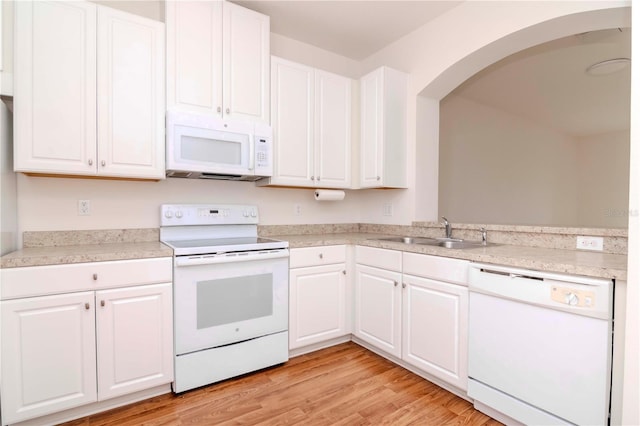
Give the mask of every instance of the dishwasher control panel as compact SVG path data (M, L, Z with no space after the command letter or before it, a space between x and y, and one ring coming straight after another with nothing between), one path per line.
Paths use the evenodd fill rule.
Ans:
M590 308L595 305L595 292L566 287L563 287L555 285L551 287L551 298L555 301L566 305Z

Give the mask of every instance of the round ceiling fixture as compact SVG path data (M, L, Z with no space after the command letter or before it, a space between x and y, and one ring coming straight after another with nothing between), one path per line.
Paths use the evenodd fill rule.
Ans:
M630 65L630 58L616 58L612 59L606 60L593 64L586 69L586 73L590 75L605 75L614 73L620 71Z

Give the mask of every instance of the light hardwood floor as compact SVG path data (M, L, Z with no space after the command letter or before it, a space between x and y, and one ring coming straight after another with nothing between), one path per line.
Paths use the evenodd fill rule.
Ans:
M492 426L502 424L473 409L470 403L357 345L350 342L291 359L286 364L177 395L171 394L160 396L135 404L66 423L67 426L91 425L135 426L140 425L457 425Z

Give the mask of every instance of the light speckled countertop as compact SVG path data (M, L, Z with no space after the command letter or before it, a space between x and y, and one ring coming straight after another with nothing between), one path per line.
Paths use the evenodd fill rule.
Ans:
M291 248L296 248L331 245L354 244L462 259L478 262L489 263L545 271L626 280L627 256L623 254L618 254L561 249L545 247L534 247L506 244L464 249L448 249L436 246L397 243L385 241L376 241L375 238L395 236L391 234L356 232L329 232L316 234L288 235L271 234L267 237L288 241ZM8 268L62 264L162 257L169 257L173 255L171 248L159 242L156 229L145 229L141 230L124 230L36 233L32 235L24 234L30 246L0 257L0 268ZM101 244L96 241L110 241Z
M626 280L627 262L627 256L622 254L615 254L584 251L510 245L493 245L484 247L461 249L449 249L435 246L378 241L374 238L387 237L394 235L363 233L335 233L337 234L299 235L272 235L268 237L288 241L291 248L298 248L328 245L353 244L425 254L462 259L478 262L496 264L551 272L555 272L621 280Z
M0 257L0 268L8 268L77 263L135 259L163 257L170 257L174 255L172 249L158 241L148 241L144 242L127 242L96 244L86 244L58 246L27 247Z

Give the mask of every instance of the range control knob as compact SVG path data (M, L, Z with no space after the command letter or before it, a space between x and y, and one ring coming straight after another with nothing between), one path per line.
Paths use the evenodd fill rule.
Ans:
M245 210L243 212L243 216L245 217L249 217L249 211Z
M175 217L177 218L181 218L183 215L184 214L180 211L178 211L175 213Z
M252 217L256 217L257 216L257 212L255 210L251 210L251 215Z
M172 211L168 210L164 213L165 217L169 219L173 217L173 215Z
M579 299L578 296L574 293L567 293L565 296L565 302L569 305L574 306L578 304L579 303Z

